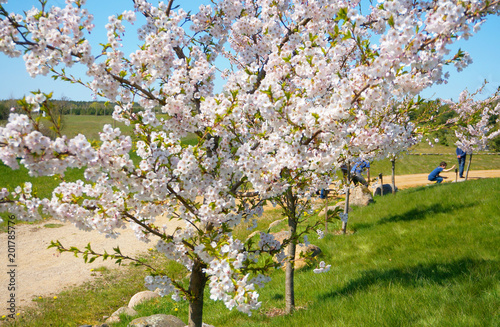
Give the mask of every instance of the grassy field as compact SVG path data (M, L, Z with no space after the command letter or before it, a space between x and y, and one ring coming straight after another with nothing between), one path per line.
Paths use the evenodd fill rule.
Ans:
M324 274L314 274L310 266L296 272L296 303L299 309L291 316L279 315L284 307L284 272L280 270L273 273L273 279L260 293L262 308L250 317L234 311L228 312L222 304L211 301L207 291L204 321L217 327L275 326L279 327L308 326L500 326L500 204L500 179L487 179L402 190L394 196L376 197L373 205L356 209L350 214L348 230L353 233L344 236L331 233L321 240L310 239L324 251L319 259L332 265L331 271ZM55 327L103 322L102 317L125 305L133 293L144 289L141 284L144 273L140 269L131 267L127 272L106 272L95 281L59 295L57 300L50 298L39 300L37 309L23 313L12 326L42 326L39 322L50 322ZM162 313L177 315L186 322L187 316L187 302L174 302L166 297L141 305L138 309L141 316ZM267 211L258 225L263 226L280 217L279 210ZM238 233L242 238L248 232L243 228ZM130 318L115 326L127 326ZM156 254L152 252L147 255L150 261Z

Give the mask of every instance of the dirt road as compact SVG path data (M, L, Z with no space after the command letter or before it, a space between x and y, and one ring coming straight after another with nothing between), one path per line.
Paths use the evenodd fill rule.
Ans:
M427 178L428 174L415 174L413 175L403 175L395 177L395 184L399 189L403 189L407 188L428 185L436 182L430 182ZM477 171L470 171L468 176L468 180L472 180L484 178L491 178L500 177L500 170L479 170ZM457 180L455 172L443 172L439 175L447 178L443 182L454 182L456 181L461 182L466 180L459 178ZM384 184L391 183L391 176L387 176L383 180Z
M86 232L79 230L70 224L62 224L58 221L52 220L33 225L17 225L15 231L15 267L9 267L7 251L8 237L6 233L0 234L0 272L0 315L7 314L6 304L10 294L9 284L15 284L15 296L17 308L33 303L32 299L39 296L47 296L58 293L66 288L77 285L92 279L94 273L90 270L103 266L120 268L111 261L96 260L93 264L85 264L82 258L77 258L69 253L58 254L54 249L46 249L51 240L59 240L65 246L75 246L83 248L90 242L94 250L100 252L106 250L110 253L118 244L123 254L131 255L146 251L156 244L146 244L137 240L130 230L123 230L122 235L117 239L110 239L96 232ZM401 189L430 184L427 178L427 174L396 176L396 186ZM485 171L469 171L469 179L500 177L500 170L489 170ZM160 221L159 225L166 223L170 232L183 223L164 222ZM446 182L455 181L455 173L449 172L440 174L447 177ZM10 269L14 269L13 279L7 273ZM390 183L390 177L386 177L383 183ZM61 226L53 225L49 224L61 224Z

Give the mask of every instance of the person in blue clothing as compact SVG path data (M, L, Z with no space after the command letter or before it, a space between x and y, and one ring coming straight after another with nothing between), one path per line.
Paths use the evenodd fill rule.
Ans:
M365 179L362 174L366 169L367 171L367 179L369 182L370 178L370 164L368 161L364 160L357 160L353 165L351 169L351 179L354 183L356 186L359 182L360 183L366 186L369 184Z
M461 149L458 147L457 146L456 152L458 161L459 169L459 177L461 178L465 178L463 175L466 159L466 152Z
M447 167L447 163L443 161L443 162L440 163L439 167L436 168L429 174L428 179L430 181L436 181L436 183L441 183L445 177L440 176L439 174L443 171L447 172L454 169L455 168L455 164L454 166L448 169L444 169Z

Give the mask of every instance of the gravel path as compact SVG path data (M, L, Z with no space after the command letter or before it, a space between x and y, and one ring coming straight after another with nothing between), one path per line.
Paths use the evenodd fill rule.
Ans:
M131 255L146 251L155 244L148 244L138 241L129 229L122 231L122 235L117 239L107 238L97 232L86 232L79 230L70 224L63 224L56 220L47 220L42 223L34 225L25 224L16 226L15 242L16 246L15 256L15 295L17 308L31 304L33 298L40 296L49 296L58 293L67 288L80 284L93 278L91 270L102 266L120 268L111 261L96 260L91 264L85 264L82 258L77 258L69 253L58 254L54 249L46 249L51 240L59 240L65 247L76 246L82 249L90 242L95 251L100 252L106 249L110 253L113 247L119 246L123 254ZM1 266L0 283L0 315L8 314L6 305L10 293L8 289L10 280L8 262L7 248L8 244L7 234L3 232L0 236L0 262ZM431 184L427 179L427 174L396 176L396 185L399 189ZM500 170L469 171L469 179L500 177ZM160 220L159 224L167 223L169 232L174 231L176 227L184 225L180 222L164 222ZM455 181L455 172L449 172L440 174L447 177L446 182ZM61 224L62 226L55 228L47 228L46 224ZM383 183L390 183L390 176L386 176Z

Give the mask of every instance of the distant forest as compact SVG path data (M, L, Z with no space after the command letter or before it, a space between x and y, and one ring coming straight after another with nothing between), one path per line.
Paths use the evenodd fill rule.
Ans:
M95 115L97 116L112 115L115 103L106 102L102 101L78 101L66 100L51 100L59 114L66 115ZM9 100L0 100L0 120L7 120L8 116L11 111L11 108L18 108L17 100L13 99ZM137 106L138 110L139 108L138 104Z

